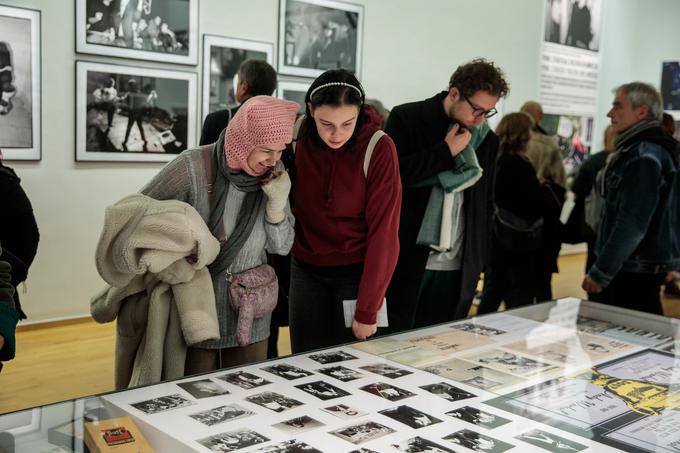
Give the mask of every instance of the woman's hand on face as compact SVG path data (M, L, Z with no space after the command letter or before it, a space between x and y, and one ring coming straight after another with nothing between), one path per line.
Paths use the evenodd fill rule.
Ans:
M359 340L365 340L369 337L375 334L377 330L377 323L371 324L365 324L358 322L356 319L352 319L352 330L355 337Z

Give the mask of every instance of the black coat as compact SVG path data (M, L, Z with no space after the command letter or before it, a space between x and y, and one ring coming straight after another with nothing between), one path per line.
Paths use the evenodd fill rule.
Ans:
M442 92L426 100L397 106L391 112L385 130L393 139L397 148L403 191L399 236L401 249L398 263L387 293L390 331L398 331L414 327L420 281L425 269L430 248L415 244L431 192L431 187L411 187L416 183L441 172L454 168L454 160L444 139L451 123L441 104L447 92ZM442 321L466 317L472 302L479 277L487 261L493 211L493 190L495 175L498 137L490 131L476 151L479 164L483 170L483 176L476 184L464 191L465 234L463 252L461 290L457 300L451 300L451 312L442 314Z
M215 143L218 139L221 133L226 127L237 111L240 106L237 106L230 109L221 110L213 112L207 115L202 126L201 135L199 143L199 146Z
M39 240L39 232L30 201L20 185L20 179L11 168L6 167L0 163L0 193L3 201L2 208L2 220L0 224L0 242L2 246L2 260L7 261L11 266L11 283L15 287L27 278L28 270L36 254ZM20 314L22 319L26 318L20 307L18 291L14 295L15 305Z

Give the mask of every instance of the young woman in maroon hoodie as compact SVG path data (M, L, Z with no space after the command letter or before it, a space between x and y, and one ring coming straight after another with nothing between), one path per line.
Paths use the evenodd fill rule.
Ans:
M395 147L391 138L385 134L377 141L365 172L364 163L368 144L374 133L380 129L381 117L371 108L364 105L365 96L362 86L354 75L344 70L328 70L314 81L305 96L307 115L302 121L295 147L296 179L294 197L295 230L296 234L292 252L290 299L290 332L293 352L301 352L370 337L376 332L376 315L383 302L385 292L396 264L399 251L398 230L402 190ZM358 300L350 329L344 326L343 300Z

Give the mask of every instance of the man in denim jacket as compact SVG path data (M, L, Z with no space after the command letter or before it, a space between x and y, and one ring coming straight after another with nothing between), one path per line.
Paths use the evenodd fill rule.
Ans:
M680 268L680 184L678 143L659 126L663 111L661 97L655 88L645 83L633 82L616 88L613 106L608 113L613 129L619 134L616 143L616 152L611 155L605 168L598 176L596 186L605 200L595 248L596 260L584 278L582 286L587 292L597 294L600 302L652 313L663 314L658 291L668 271Z

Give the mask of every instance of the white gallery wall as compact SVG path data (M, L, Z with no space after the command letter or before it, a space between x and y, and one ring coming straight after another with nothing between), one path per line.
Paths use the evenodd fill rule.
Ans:
M75 60L114 61L92 56L75 54L74 0L0 0L2 4L42 10L42 162L8 162L22 178L24 188L32 201L41 235L37 257L30 271L26 293L20 295L31 322L89 315L89 298L105 285L94 268L94 253L106 206L137 190L161 168L162 164L104 163L75 163ZM493 60L506 71L512 92L504 104L505 112L515 111L525 100L536 98L543 17L544 0L353 0L365 6L362 80L369 97L378 98L389 108L397 104L429 97L446 86L449 77L457 65L479 56ZM611 101L610 89L618 84L636 79L659 85L662 59L680 59L680 0L605 0L601 45L602 59L599 111L595 126L594 148L599 148L601 131L607 124L605 116ZM277 42L278 0L200 0L199 33ZM162 65L167 68L200 72L200 66Z

